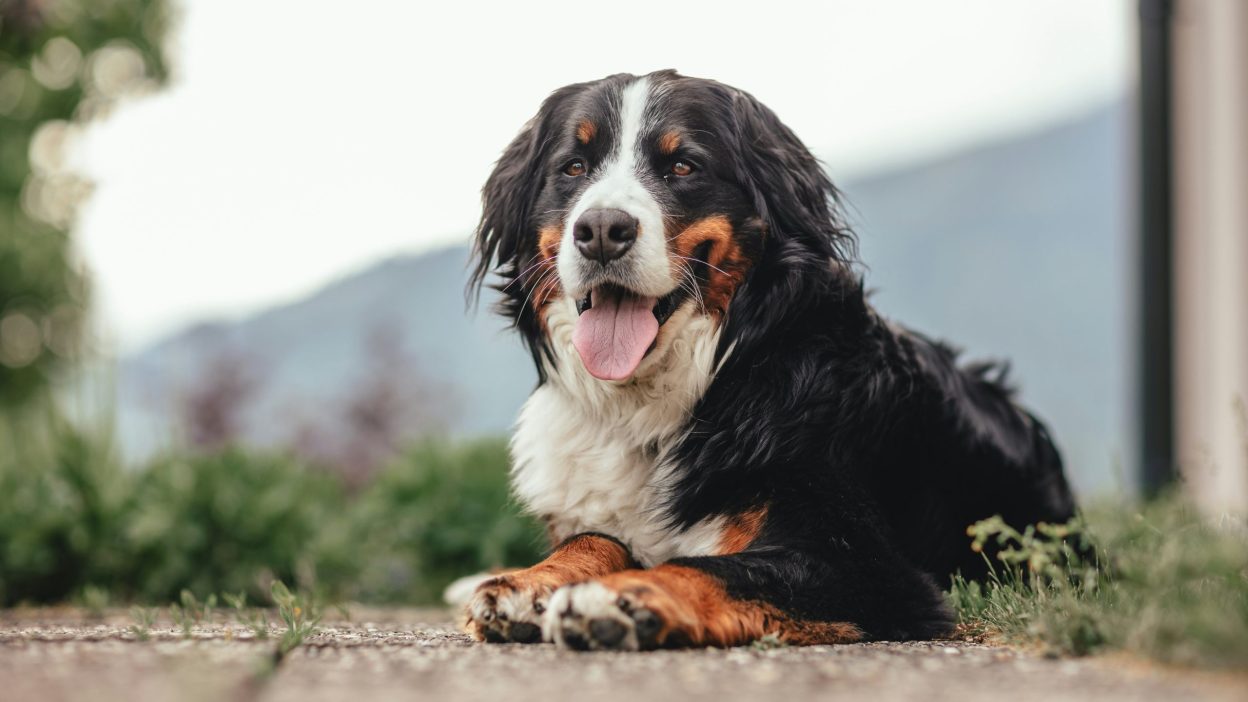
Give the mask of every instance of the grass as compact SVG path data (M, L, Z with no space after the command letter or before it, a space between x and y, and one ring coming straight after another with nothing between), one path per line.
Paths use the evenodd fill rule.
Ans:
M1176 494L1140 506L1102 504L1088 510L1082 520L1063 525L1038 525L1019 532L995 518L977 523L968 530L979 549L993 542L1003 546L989 580L983 584L955 578L949 595L967 634L995 636L1012 643L1038 646L1053 654L1080 655L1120 650L1167 663L1214 668L1248 668L1248 540L1244 523L1230 518L1207 520ZM1099 563L1081 562L1061 540L1087 539L1096 547Z

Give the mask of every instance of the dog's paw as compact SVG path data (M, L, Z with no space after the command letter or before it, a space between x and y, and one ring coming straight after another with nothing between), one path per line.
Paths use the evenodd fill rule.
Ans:
M554 587L524 577L524 571L493 578L480 584L473 594L466 608L468 632L479 640L494 643L536 643L542 640L541 620Z
M544 639L555 642L559 647L580 650L647 650L660 646L659 636L665 625L660 615L643 603L645 592L640 590L619 592L600 582L591 581L559 588L550 598L543 620Z

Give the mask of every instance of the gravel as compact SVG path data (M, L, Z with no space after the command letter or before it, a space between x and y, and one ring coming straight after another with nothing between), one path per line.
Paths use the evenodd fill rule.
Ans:
M0 610L0 699L7 700L368 700L415 697L456 702L478 700L517 702L574 698L615 701L788 699L795 701L820 699L1027 700L1248 700L1248 675L1177 670L1123 657L1062 659L1002 646L967 642L880 643L834 646L616 653L561 652L548 645L479 645L458 631L445 611L352 609L351 620L331 620L272 671L274 640L258 640L244 626L220 624L196 627L188 639L166 620L158 621L143 641L130 629L131 619L123 612L90 618L75 609Z

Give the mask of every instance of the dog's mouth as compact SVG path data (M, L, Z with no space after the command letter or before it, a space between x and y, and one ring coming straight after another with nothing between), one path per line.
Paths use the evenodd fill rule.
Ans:
M586 368L594 377L604 380L622 380L632 376L646 355L655 347L660 327L669 320L683 299L685 293L683 287L661 298L647 297L613 284L606 284L591 289L577 304L578 317L573 335L573 342Z

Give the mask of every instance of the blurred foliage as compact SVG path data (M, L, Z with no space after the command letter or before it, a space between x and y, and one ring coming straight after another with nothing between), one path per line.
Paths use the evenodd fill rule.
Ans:
M126 511L124 540L132 568L143 576L132 584L134 594L143 599L166 600L184 588L201 593L230 591L263 592L260 578L294 580L302 568L307 580L315 577L315 557L311 547L318 532L343 510L346 500L335 478L326 472L309 469L284 456L273 454L248 454L234 447L213 454L168 456L154 460L137 475Z
M369 545L377 556L363 561L364 568L352 580L356 596L371 601L434 601L451 580L476 571L465 569L464 564L486 567L529 565L540 559L544 537L532 519L521 515L509 497L506 444L501 440L486 440L457 446L428 442L417 445L383 470L359 498L348 528L328 533L341 542L321 549L323 556L345 553L352 543Z
M123 469L108 440L73 427L49 414L0 421L0 443L16 450L0 452L0 605L57 602L108 593L108 601L168 602L186 589L196 593L236 592L264 602L275 578L332 598L382 602L432 603L452 578L492 568L534 562L543 550L540 528L518 513L507 494L507 454L502 441L485 441L454 446L432 443L418 444L384 467L362 491L352 493L333 472L286 455L227 448L212 453L167 455L132 469Z
M84 275L74 258L69 232L77 203L89 192L89 184L66 169L64 151L83 124L104 113L121 97L152 89L166 80L167 68L161 47L171 18L166 0L0 0L0 410L26 402L45 385L47 375L57 364L77 353L87 296Z
M110 583L129 566L129 555L122 542L133 476L123 472L108 441L88 435L68 424L43 402L20 415L0 413L0 484L0 604L22 601L58 601L78 593L87 583Z
M1175 493L1143 505L1101 504L1086 511L1083 522L1015 530L996 518L977 523L969 531L980 548L992 542L1003 547L987 583L968 582L956 577L949 596L964 626L974 633L999 635L1012 642L1038 643L1055 653L1080 655L1107 650L1123 650L1171 663L1240 669L1248 667L1248 528L1242 520L1226 517L1214 523ZM1060 541L1083 536L1098 548L1100 565L1080 562Z

